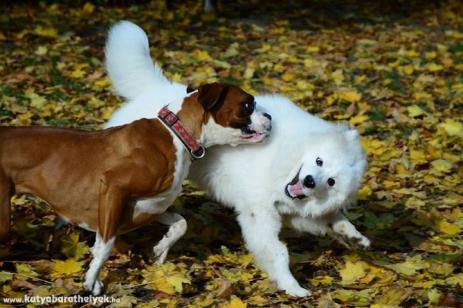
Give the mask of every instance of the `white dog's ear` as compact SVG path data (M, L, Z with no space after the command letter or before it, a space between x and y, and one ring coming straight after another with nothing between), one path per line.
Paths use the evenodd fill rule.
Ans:
M355 129L350 129L346 131L345 132L345 136L348 141L354 142L358 141L360 136L357 130Z

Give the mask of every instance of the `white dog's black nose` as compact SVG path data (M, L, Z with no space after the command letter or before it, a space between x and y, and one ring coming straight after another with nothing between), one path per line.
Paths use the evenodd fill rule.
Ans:
M304 179L303 184L305 187L310 188L315 188L316 184L314 179L313 176L309 175L307 175Z
M272 120L272 119L271 115L267 113L263 113L263 117L264 115L268 120Z

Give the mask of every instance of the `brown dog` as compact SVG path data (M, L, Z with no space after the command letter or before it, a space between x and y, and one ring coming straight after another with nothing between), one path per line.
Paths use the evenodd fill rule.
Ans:
M218 144L241 144L261 141L268 135L270 128L269 116L255 111L254 98L238 87L216 83L205 85L179 101L171 103L160 111L158 119L142 119L126 125L94 132L67 129L40 127L0 127L0 236L6 236L10 227L10 199L14 194L32 193L46 201L63 218L86 229L96 232L96 240L92 250L93 257L83 285L96 296L101 293L102 284L98 277L101 267L110 254L116 234L129 231L157 219L168 208L181 190L181 185L188 172L191 159L203 157L205 147ZM258 124L252 122L251 116L259 118Z

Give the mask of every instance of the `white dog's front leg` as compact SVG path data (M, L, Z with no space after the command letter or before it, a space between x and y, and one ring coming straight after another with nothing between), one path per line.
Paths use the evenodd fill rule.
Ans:
M278 237L281 227L281 222L279 214L274 209L268 209L257 211L252 210L250 205L247 210L241 212L238 216L238 222L240 223L243 235L248 248L253 254L258 264L264 271L268 273L270 279L276 282L279 289L283 290L289 295L301 297L311 295L310 291L302 288L293 276L289 268L289 259L287 247L280 241Z
M355 227L341 212L337 212L329 223L333 232L335 236L338 235L342 237L345 240L354 245L358 245L362 248L366 249L371 245L370 240L360 233Z
M166 212L156 217L155 220L165 225L169 225L169 229L168 231L159 242L153 249L154 254L158 259L157 263L163 263L167 256L169 250L185 233L187 229L187 223L185 219L180 215L174 212Z
M327 234L331 231L326 220L320 219L315 219L308 217L304 217L296 215L292 216L286 217L285 222L285 226L293 229L299 232L306 232L315 235L319 236L323 236Z

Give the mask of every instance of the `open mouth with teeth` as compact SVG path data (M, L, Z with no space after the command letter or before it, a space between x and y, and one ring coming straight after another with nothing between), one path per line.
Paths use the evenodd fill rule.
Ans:
M299 180L299 176L300 170L299 170L293 179L286 185L285 190L285 194L289 197L293 199L302 199L306 197L307 197L303 191L303 183Z
M241 133L242 131L241 138L244 139L255 142L259 142L263 140L268 136L268 132L258 132L252 129L247 126L241 128Z

